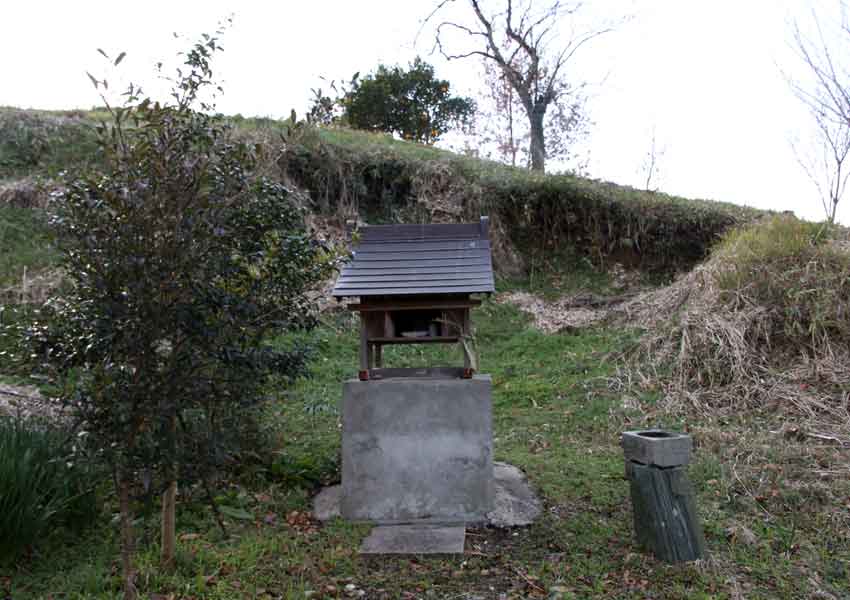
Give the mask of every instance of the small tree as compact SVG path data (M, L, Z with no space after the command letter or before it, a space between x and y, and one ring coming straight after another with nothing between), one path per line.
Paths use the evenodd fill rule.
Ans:
M482 96L479 101L475 132L479 146L485 156L491 156L490 147L495 151L495 159L512 166L517 166L517 160L527 146L527 128L522 129L519 118L520 106L516 94L501 69L489 61L483 61L484 84Z
M398 66L392 67L380 65L375 72L362 79L353 78L349 89L340 100L343 108L343 120L353 128L392 133L405 139L431 144L435 142L452 127L467 124L475 112L475 103L470 99L451 95L449 81L436 79L433 67L417 57L406 70Z
M521 100L502 69L491 61L482 61L484 72L484 90L478 105L475 131L479 147L485 155L490 155L489 150L495 150L495 160L514 166L531 166L529 122L524 114ZM585 165L576 162L576 143L588 133L589 121L586 110L586 97L577 90L575 94L563 95L557 98L547 112L544 121L544 141L547 160L557 160L569 165L577 171L582 171Z
M234 140L226 123L203 98L212 81L211 56L219 50L218 35L206 35L185 54L185 65L173 81L172 100L164 104L140 97L140 89L130 86L124 107L108 107L112 120L101 128L102 167L69 175L54 221L70 288L45 309L51 318L28 329L28 340L48 373L63 385L64 396L83 421L84 427L111 466L120 504L125 598L134 598L132 493L144 487L173 491L177 480L203 482L209 495L209 478L236 450L247 419L272 376L290 380L305 371L305 352L302 348L275 349L265 343L269 333L310 325L307 288L328 275L333 259L305 231L302 214L282 185L254 174L260 149ZM163 563L173 560L173 495L166 493L163 509Z
M644 181L644 190L648 192L655 192L659 190L658 182L660 178L660 164L666 152L666 146L658 144L655 125L653 125L651 131L650 145L642 161L639 172Z
M798 147L794 148L799 163L818 191L827 219L832 224L835 220L838 206L845 192L850 174L850 62L847 58L847 51L850 47L850 26L844 18L844 4L839 2L838 6L842 15L841 22L835 31L826 31L817 12L812 11L812 26L816 35L808 36L801 31L798 23L794 23L792 31L792 45L807 73L808 78L795 80L788 78L792 90L809 111L813 122L812 149L807 152Z

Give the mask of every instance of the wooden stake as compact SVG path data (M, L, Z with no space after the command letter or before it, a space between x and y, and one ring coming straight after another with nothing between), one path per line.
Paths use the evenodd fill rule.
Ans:
M161 566L165 569L173 569L174 565L176 548L176 522L177 464L172 464L170 471L171 480L163 493L162 500L161 529ZM171 427L171 435L176 444L177 424L177 418L172 416Z
M119 490L119 505L121 525L121 548L122 572L124 592L123 596L124 600L136 600L138 595L135 583L135 571L133 563L134 541L132 518L130 503L130 482L125 479L124 471L119 471L116 478Z
M670 563L689 561L703 558L706 553L703 531L697 514L693 492L684 467L661 468L628 461L626 466L630 484L636 539L638 546L653 553L658 559Z
M176 546L176 516L175 518L176 506L177 482L172 480L163 493L162 498L161 533L161 564L164 569L172 569L174 566Z

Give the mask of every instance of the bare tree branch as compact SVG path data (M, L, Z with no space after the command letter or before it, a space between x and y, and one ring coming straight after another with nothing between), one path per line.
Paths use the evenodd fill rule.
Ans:
M791 44L801 62L811 77L810 82L795 80L786 75L786 79L793 92L810 113L814 124L813 142L818 148L819 159L814 159L815 153L811 151L804 153L797 144L791 144L798 162L817 190L828 222L834 222L839 204L846 190L850 171L847 164L850 157L850 72L847 67L847 62L837 63L836 56L845 61L850 40L850 29L843 14L838 37L833 39L825 35L821 17L813 9L812 20L816 36L811 38L804 35L798 22L793 23L791 34ZM838 3L844 14L844 3Z
M434 48L449 60L479 56L496 64L517 95L529 121L531 165L533 169L543 171L546 157L544 118L550 107L565 90L576 90L582 87L569 84L563 75L566 64L573 60L579 50L593 40L615 30L614 26L605 26L569 36L562 44L560 50L552 52L549 47L555 41L559 26L575 16L582 7L582 3L553 0L539 10L533 0L498 0L502 12L486 13L481 0L465 0L470 9L471 24L450 20L441 21L436 27ZM462 34L474 47L465 50L447 51L444 36L450 31ZM440 0L434 9L423 22L423 26L432 20L454 0ZM569 113L580 103L573 103Z

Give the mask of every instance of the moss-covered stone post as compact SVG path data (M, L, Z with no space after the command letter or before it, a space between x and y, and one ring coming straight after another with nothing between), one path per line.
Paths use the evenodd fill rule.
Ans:
M686 466L690 459L692 440L689 435L659 430L623 432L622 441L626 464L626 475L629 480L634 519L636 542L642 550L651 552L657 559L670 563L684 562L703 558L706 553L703 531L696 509L693 491L686 473Z

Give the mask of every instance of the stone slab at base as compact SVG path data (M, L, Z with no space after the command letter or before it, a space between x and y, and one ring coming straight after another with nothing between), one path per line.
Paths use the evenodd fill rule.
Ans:
M527 479L520 469L510 464L494 462L494 509L487 514L486 525L501 528L507 528L530 525L539 515L542 509L541 503ZM340 517L341 485L333 485L322 489L315 497L313 503L313 515L317 520L326 521ZM429 520L417 520L412 523L427 523Z
M505 528L530 525L539 515L542 510L541 502L534 492L523 472L515 466L509 464L496 462L494 468L495 491L494 496L494 508L487 516L487 525L499 528Z
M379 523L395 523L423 520L447 522L484 522L493 505L492 418L491 381L489 376L479 375L470 379L404 378L369 381L349 380L344 385L342 407L342 487L339 510L344 518Z
M359 554L460 554L464 553L465 533L465 525L402 525L380 526L373 528L369 536L364 539L359 550Z

